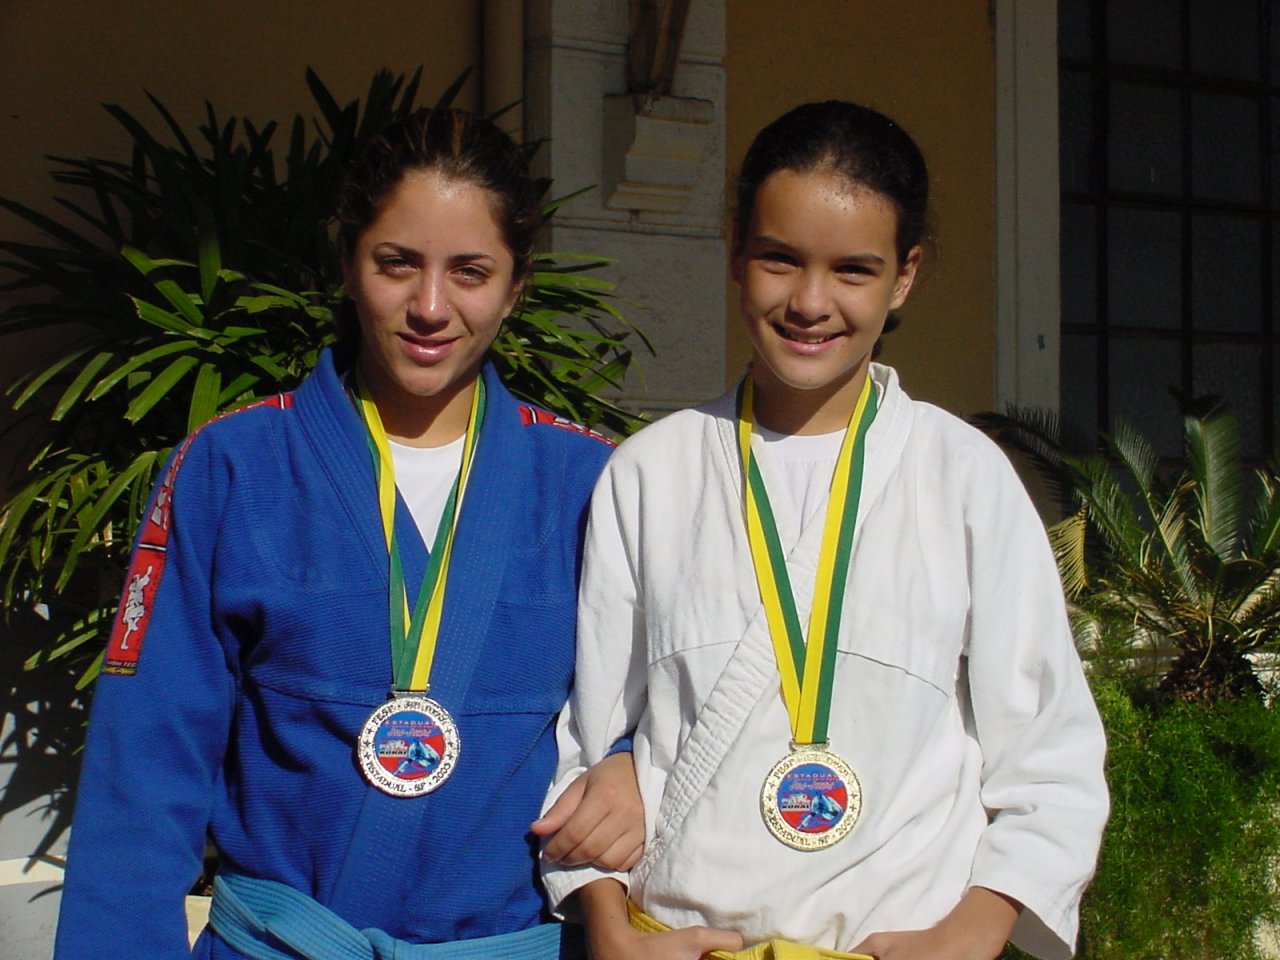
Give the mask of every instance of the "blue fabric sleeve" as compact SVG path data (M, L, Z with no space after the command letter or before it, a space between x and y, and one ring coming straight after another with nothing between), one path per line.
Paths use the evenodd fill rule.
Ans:
M175 481L164 569L141 631L130 640L140 645L135 675L103 675L97 680L78 792L54 955L57 960L172 960L189 955L183 899L200 871L214 791L226 750L235 683L224 649L211 624L210 546L220 506L218 486L196 444L183 462L180 485ZM162 491L159 485L148 509L153 510Z
M605 755L610 756L621 753L629 753L633 752L633 731L621 736L614 742Z

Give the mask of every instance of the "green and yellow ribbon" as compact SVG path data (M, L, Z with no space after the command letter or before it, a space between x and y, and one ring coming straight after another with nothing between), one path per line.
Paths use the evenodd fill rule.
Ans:
M791 722L793 742L796 746L826 743L835 668L837 643L865 464L865 436L876 414L875 388L869 374L865 379L846 430L834 471L825 518L807 640L801 629L784 553L763 477L751 445L754 418L752 377L748 373L739 389L737 400L738 437L744 480L744 500L748 541L780 675L783 698Z
M476 379L460 469L446 501L416 604L411 615L395 526L396 489L390 445L376 406L353 374L356 404L368 431L369 444L374 463L379 509L389 556L389 604L394 691L427 692L442 618L446 583L460 504L474 456L484 415L485 399L483 380Z

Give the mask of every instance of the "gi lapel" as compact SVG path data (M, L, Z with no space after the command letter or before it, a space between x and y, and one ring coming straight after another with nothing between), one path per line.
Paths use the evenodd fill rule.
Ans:
M431 678L431 696L459 715L465 716L464 702L482 652L508 562L512 525L527 493L521 481L530 475L530 457L527 436L522 434L516 405L489 364L484 370L487 410L458 522L435 661Z
M529 475L527 446L518 429L519 421L515 405L490 366L485 366L487 411L459 518L445 595L445 605L430 680L430 696L448 709L459 723L462 742L459 763L466 763L466 695L482 650L507 563L509 531L521 501L520 481ZM353 827L347 853L327 905L338 914L358 916L367 902L370 886L382 886L389 894L397 889L404 837L413 837L431 805L423 800L405 800L369 787ZM398 498L396 523L403 540L402 554L408 583L420 585L428 554L402 500ZM378 527L378 543L385 564L385 547Z
M748 625L722 671L687 736L669 776L656 819L656 835L646 848L642 861L632 870L633 882L642 886L650 872L661 860L672 837L680 831L683 820L722 762L728 747L734 743L748 716L763 695L777 695L777 670L762 603L756 607ZM741 496L741 479L731 393L727 405L718 400L709 412L704 443L709 453L715 452L715 461L726 496ZM748 551L744 529L735 535L740 541L739 550Z
M306 436L313 449L315 461L330 479L336 498L345 510L346 518L332 518L336 524L345 519L355 531L367 554L365 562L386 573L387 554L378 507L373 468L368 446L367 432L346 392L331 349L321 354L313 375L299 388L296 408ZM401 520L398 509L397 524Z

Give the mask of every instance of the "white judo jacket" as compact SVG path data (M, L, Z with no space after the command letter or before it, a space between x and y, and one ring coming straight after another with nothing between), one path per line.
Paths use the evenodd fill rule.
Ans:
M1071 956L1081 893L1093 870L1109 802L1103 777L1104 737L1068 628L1061 586L1041 522L1006 457L986 437L952 416L905 395L892 368L872 365L882 399L870 432L849 585L845 593L829 731L831 746L855 768L864 797L854 832L831 848L802 852L783 845L767 831L760 810L760 788L771 767L789 751L790 729L745 533L732 392L704 406L671 415L623 443L609 461L594 494L581 584L575 688L559 725L560 764L549 802L622 735L634 730L634 759L646 809L647 851L628 879L632 897L656 919L675 927L698 923L740 931L748 944L776 937L847 950L872 931L925 928L943 918L972 884L993 888L1025 904L1012 940L1047 960ZM786 559L802 624L808 624L823 516L800 530L784 496L771 499L783 543L797 543ZM553 905L601 872L548 865L543 874ZM759 437L754 440L767 487L779 490Z

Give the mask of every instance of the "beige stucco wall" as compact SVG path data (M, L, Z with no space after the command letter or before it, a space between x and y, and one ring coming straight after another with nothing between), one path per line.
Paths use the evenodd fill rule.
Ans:
M788 0L782 5L746 0L726 0L727 55L726 152L732 177L755 131L790 107L808 100L835 98L858 100L895 118L917 139L929 163L933 180L937 249L902 313L903 325L886 339L882 359L898 367L908 392L962 414L994 406L995 315L994 246L994 36L986 0L935 0L903 6L874 6L850 0ZM735 377L750 354L737 315L735 289L729 297L727 368Z
M204 118L204 100L210 100L221 114L288 120L297 112L311 113L311 98L303 77L306 66L314 67L341 103L363 94L375 69L385 66L398 73L424 66L423 90L428 100L478 58L478 0L421 0L413 4L382 7L327 0L264 3L259 0L222 0L214 5L187 0L103 0L55 8L41 0L3 0L0 11L0 194L45 208L51 187L43 154L118 156L127 139L99 104L114 101L148 122L156 118L144 93L153 92L189 129ZM12 236L15 220L0 211L0 235ZM474 105L474 82L464 94L464 105Z

